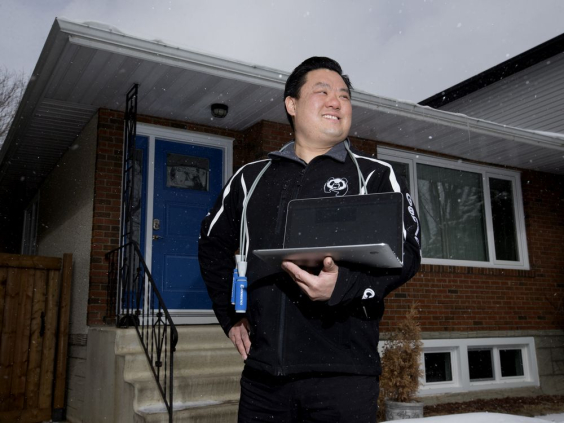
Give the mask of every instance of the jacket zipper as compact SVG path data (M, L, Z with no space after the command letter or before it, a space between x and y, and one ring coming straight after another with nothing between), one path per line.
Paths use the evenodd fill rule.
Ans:
M278 350L279 368L277 372L277 376L284 376L285 372L282 370L283 366L284 342L285 318L286 307L287 297L283 294L280 295L281 301L279 329L278 344ZM299 178L296 183L297 187L292 193L288 200L284 206L287 207L287 205L292 199L296 199L298 197L307 168L307 166L300 171Z

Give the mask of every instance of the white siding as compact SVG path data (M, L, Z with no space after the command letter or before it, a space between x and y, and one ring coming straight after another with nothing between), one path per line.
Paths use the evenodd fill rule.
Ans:
M552 57L506 78L443 106L440 110L465 114L469 116L517 127L542 131L564 133L564 52Z

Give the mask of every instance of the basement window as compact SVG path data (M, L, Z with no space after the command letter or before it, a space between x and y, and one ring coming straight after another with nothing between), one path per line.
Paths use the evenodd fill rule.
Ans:
M423 373L419 395L432 395L444 393L472 391L516 387L539 386L539 380L534 341L534 338L498 338L425 340L423 350L421 364Z
M425 382L427 383L452 382L453 378L451 352L429 352L424 354Z
M494 380L493 350L488 348L482 349L475 349L473 348L468 350L468 354L469 376L471 381L481 381Z
M428 264L529 269L520 176L518 172L473 164L385 148L378 148L378 158L390 164L399 179L405 179L416 204L420 219L423 263Z
M499 351L500 357L501 375L503 378L508 377L520 377L524 376L523 355L523 351L520 349L501 349Z

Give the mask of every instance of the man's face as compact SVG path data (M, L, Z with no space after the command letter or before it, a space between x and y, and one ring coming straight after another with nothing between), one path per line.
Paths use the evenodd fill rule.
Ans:
M348 135L350 129L352 117L352 109L349 90L341 76L336 72L326 69L318 69L307 73L305 82L300 91L299 99L287 97L285 102L288 113L294 118L294 123L296 142L325 147L330 147L344 140Z

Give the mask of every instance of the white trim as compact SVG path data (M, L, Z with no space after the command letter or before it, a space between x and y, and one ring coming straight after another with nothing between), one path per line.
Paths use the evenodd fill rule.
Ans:
M488 261L453 260L441 258L426 258L422 255L422 264L429 264L459 266L466 266L484 268L501 268L527 270L530 268L528 253L520 173L516 171L469 163L461 160L446 159L428 155L382 147L378 147L378 158L407 164L409 167L410 191L415 202L417 209L420 211L417 181L417 164L425 164L445 168L465 171L482 175L486 230L487 234ZM489 190L489 180L491 178L508 180L512 182L514 198L513 200L519 261L504 261L495 259L495 250Z
M425 347L421 359L421 368L423 372L423 375L420 381L420 387L419 395L424 395L424 390L432 389L434 393L438 391L450 392L455 389L461 386L462 364L460 358L460 347L457 345L453 345L449 346ZM425 359L424 357L425 353L450 353L451 365L452 381L426 383L425 366Z
M520 337L518 338L490 338L458 339L424 340L420 366L424 376L420 380L419 396L427 396L448 393L458 393L484 390L540 386L534 337ZM453 380L448 382L438 382L426 383L424 373L424 354L429 352L450 352ZM481 347L493 349L494 379L485 381L471 381L469 374L468 350ZM522 353L523 368L524 376L502 377L499 354L500 349L520 349Z
M144 254L147 266L151 271L152 263L152 224L154 213L153 207L154 201L154 176L155 154L155 139L162 139L168 141L217 148L223 150L223 186L230 177L233 170L233 139L213 134L207 134L146 124L137 123L137 135L148 137L147 147L148 153L147 186L146 226L145 235L145 249ZM201 324L218 323L212 310L185 310L173 309L169 311L175 324Z
M167 140L179 142L218 148L224 150L224 185L232 174L233 166L233 145L234 139L232 138L217 135L164 127L141 123L137 123L137 135L147 136L154 141L155 137L161 137Z

